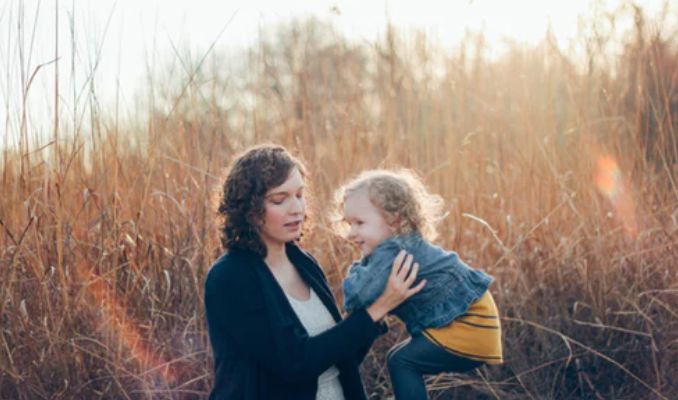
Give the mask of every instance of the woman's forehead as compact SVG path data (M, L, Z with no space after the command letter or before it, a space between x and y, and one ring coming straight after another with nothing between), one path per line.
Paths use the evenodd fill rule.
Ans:
M266 196L270 196L275 195L281 193L283 194L291 192L295 192L304 187L304 179L297 167L294 167L291 171L286 180L280 185L276 187L272 188L267 191Z

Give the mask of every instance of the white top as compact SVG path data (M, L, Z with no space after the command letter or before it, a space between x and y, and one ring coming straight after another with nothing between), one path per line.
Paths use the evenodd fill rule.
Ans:
M310 336L315 336L336 325L336 323L330 313L311 287L309 299L302 301L295 298L285 293L293 309ZM318 390L316 396L316 400L343 400L345 399L339 378L339 370L333 365L321 374L318 379Z

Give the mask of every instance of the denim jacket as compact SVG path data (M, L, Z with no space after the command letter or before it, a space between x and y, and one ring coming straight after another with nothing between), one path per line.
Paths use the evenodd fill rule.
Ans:
M493 280L490 276L465 264L455 252L445 250L426 241L418 234L407 234L392 237L382 242L367 256L351 265L348 275L343 283L345 309L349 311L371 305L384 290L392 268L392 263L399 251L403 249L412 254L414 261L420 265L417 280L426 279L427 283L422 290L397 307L392 313L396 315L405 323L410 334L415 335L427 328L436 328L444 326L467 311L470 305L484 294Z

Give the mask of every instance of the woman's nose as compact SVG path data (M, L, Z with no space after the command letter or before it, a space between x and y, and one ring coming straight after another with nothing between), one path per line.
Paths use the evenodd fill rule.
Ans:
M305 209L305 202L303 198L299 198L295 197L293 200L290 211L292 214L303 213Z

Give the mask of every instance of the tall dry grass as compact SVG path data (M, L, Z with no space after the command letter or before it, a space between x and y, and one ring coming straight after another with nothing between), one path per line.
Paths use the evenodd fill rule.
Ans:
M637 8L635 33L627 35L624 54L604 59L599 38L583 38L589 45L589 64L581 68L561 53L550 36L533 49L517 46L497 61L486 58L483 36L468 36L454 52L439 48L423 34L405 34L393 29L375 43L351 43L322 23L307 21L285 25L238 60L225 60L215 53L194 61L176 54L179 67L151 77L138 122L120 126L114 118L94 112L87 136L75 133L66 121L55 121L55 143L4 151L0 208L0 399L71 398L204 398L210 387L212 366L202 303L202 284L209 265L219 255L214 200L223 169L237 152L254 143L271 140L293 149L308 162L314 195L315 229L304 245L320 259L340 298L339 282L355 251L331 231L325 213L333 189L362 168L404 166L418 170L430 188L444 197L450 214L441 227L440 243L496 277L493 291L502 315L506 364L465 376L441 375L428 380L432 398L571 399L677 398L678 349L678 188L677 184L678 58L675 36L651 34ZM370 397L383 398L391 394L383 356L387 348L406 334L394 320L390 332L378 340L362 367Z

